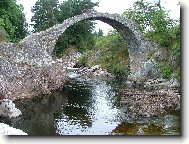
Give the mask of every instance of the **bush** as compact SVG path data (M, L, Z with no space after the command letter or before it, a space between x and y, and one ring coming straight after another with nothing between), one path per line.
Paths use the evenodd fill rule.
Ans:
M162 72L164 78L169 78L173 71L173 69L169 66L164 66Z
M178 20L174 20L170 18L169 13L165 8L161 6L162 2L160 1L155 1L151 3L148 2L144 0L136 0L134 3L133 7L130 8L126 10L122 15L134 21L138 26L138 27L144 35L146 39L147 39L156 43L162 48L166 50L167 54L167 60L168 60L170 56L176 57L176 65L174 69L169 66L168 67L169 63L168 61L164 61L160 67L162 70L162 74L164 77L168 77L171 73L171 72L175 72L177 67L180 67L180 17ZM152 57L149 53L148 58Z
M0 26L0 42L4 42L8 41L8 37L7 39L8 35L6 31L3 27Z
M81 56L79 60L79 64L85 67L87 66L87 60L88 62L87 54L86 56L85 54Z
M126 70L124 66L119 63L116 64L111 66L113 67L110 68L110 70L114 75L118 76L122 76L126 74Z
M127 44L121 35L115 31L110 31L107 36L100 37L99 39L96 39L96 42L95 47L96 51L100 51L100 54L98 62L101 64L102 68L109 70L107 71L117 76L122 76L126 74L129 70L128 66L129 62L129 55L128 51Z
M176 78L179 82L180 80L181 71L180 73L180 67L176 69Z
M114 31L112 31L106 36L101 36L100 38L96 38L95 48L87 51L80 59L78 63L84 66L91 66L95 65L100 64L102 68L115 75L121 77L129 73L129 55L128 51L127 44L120 34Z

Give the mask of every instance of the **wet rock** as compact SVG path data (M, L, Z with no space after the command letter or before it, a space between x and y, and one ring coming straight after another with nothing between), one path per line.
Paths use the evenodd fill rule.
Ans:
M170 77L172 77L169 81L170 84L168 85L171 87L179 87L180 85L178 81L178 80L175 79L174 77L175 77L173 73L172 76Z
M69 72L68 77L72 79L72 78L76 78L80 76L81 75L79 75L75 73L70 73Z
M93 66L91 68L85 67L80 68L77 72L80 74L85 75L91 76L90 75L96 76L100 76L113 77L108 71L107 73L107 70L101 68L100 65L97 65Z
M0 123L0 135L26 135L28 134L22 131L22 130L11 127L9 125L2 123Z
M0 116L6 117L9 118L14 118L18 117L22 114L20 110L16 108L14 102L13 104L12 100L6 99L2 99L4 100L0 100Z
M4 98L1 94L0 96L0 100L2 100Z
M76 65L73 66L73 68L77 68L84 67L79 63L78 62L74 64Z
M151 84L152 85L156 84L156 87L158 85L162 85L162 84L166 86L167 85L169 85L168 80L162 78L159 78L155 79L146 79L148 80L144 82L144 84L149 85Z
M152 59L154 59L156 61L161 61L165 60L165 55L159 50L152 55Z
M96 65L91 67L92 71L93 72L100 69L100 65Z
M161 72L162 73L160 68L158 68L158 65L154 65L154 67L149 71L147 76L150 78L155 78L153 79L158 78L162 77L162 76Z
M171 67L175 67L177 65L178 61L177 57L175 56L177 55L171 55L169 59L169 64Z
M152 70L152 68L156 65L156 61L155 63L154 59L150 59L148 60L144 63L143 68L141 72L142 77L143 76L147 76L150 70Z

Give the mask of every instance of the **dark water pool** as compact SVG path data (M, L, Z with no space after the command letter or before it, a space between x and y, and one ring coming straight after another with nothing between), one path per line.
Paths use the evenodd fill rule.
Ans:
M57 91L50 95L42 95L35 98L31 100L27 99L18 101L16 101L16 106L22 111L23 115L20 117L12 120L2 119L0 121L22 130L30 135L180 135L180 112L176 111L157 117L146 118L142 117L137 117L133 115L127 113L124 108L120 107L119 102L119 96L116 91L122 86L123 86L120 81L91 78L85 78L71 72L69 82L67 82L63 90L58 92Z

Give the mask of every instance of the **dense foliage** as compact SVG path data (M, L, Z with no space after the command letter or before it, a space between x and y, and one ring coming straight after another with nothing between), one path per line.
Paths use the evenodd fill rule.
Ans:
M0 18L0 42L3 42L8 40L8 34L4 27L5 26L4 21L4 19Z
M71 0L63 1L60 5L58 0L39 0L35 3L35 5L32 9L33 14L34 12L34 17L33 15L32 20L34 23L34 29L35 31L39 31L44 30L54 25L54 24L61 23L66 19L76 15L78 15L90 9L94 9L95 6L98 6L98 3L94 3L89 0ZM66 30L59 38L56 44L55 51L54 49L54 54L57 56L61 56L64 54L64 50L69 47L69 46L74 45L81 51L82 51L86 48L92 48L94 44L94 41L92 32L94 28L94 22L90 21L83 21L76 24L75 24Z
M33 25L32 23L34 30L34 32L38 32L46 29L53 26L58 23L59 10L58 9L59 5L59 1L57 0L40 0L36 1L36 2L34 6L31 10L34 15L32 17L31 21L35 23Z
M167 56L165 61L160 63L159 64L159 68L163 69L162 70L162 75L167 78L174 72L178 75L180 75L180 20L174 20L169 17L169 12L162 7L160 1L159 1L155 3L150 3L146 2L143 0L139 0L134 3L133 7L132 7L125 12L124 12L123 16L124 16L131 19L137 23L139 27L139 28L143 33L147 39L155 42L160 45L160 50L165 49L166 50L166 54ZM174 65L171 63L175 62L175 64Z
M23 7L22 5L18 5L16 4L16 0L1 0L0 3L0 41L8 41L15 42L25 37L27 33L27 24L25 18L25 16L23 12Z
M153 3L148 3L143 0L139 0L134 3L133 7L129 8L122 14L127 18L131 19L137 24L140 31L144 34L145 38L158 44L159 48L158 50L162 52L166 57L164 61L158 62L157 69L160 69L162 77L167 78L171 77L172 72L176 74L177 79L179 79L180 73L180 21L172 20L169 16L169 12L164 9L161 5L160 1ZM95 39L95 48L91 51L87 52L81 59L82 64L89 65L99 63L105 68L111 72L117 75L121 75L128 74L128 66L129 60L128 56L127 45L121 36L117 32L113 31L106 36L100 37ZM94 53L101 53L98 59L93 58ZM94 33L95 37L99 37L97 33ZM151 57L155 51L149 55Z
M92 21L86 21L79 22L73 25L64 32L57 42L55 49L55 51L54 51L56 55L62 55L65 48L69 47L71 45L75 45L78 49L80 51L84 51L84 50L93 48L94 42L92 31L93 31L95 27L95 23ZM61 23L66 19L76 15L78 15L86 11L94 9L95 6L98 6L98 3L94 3L90 1L92 0L66 0L68 1L63 1L63 2L60 6L60 13L59 22Z
M80 62L82 65L91 66L97 64L101 64L102 68L106 69L111 73L112 73L117 76L123 76L129 73L129 56L127 46L127 44L123 38L118 32L114 31L110 31L107 36L103 36L101 35L102 33L100 29L99 32L96 34L95 32L96 40L94 49L91 50L86 52L86 53L82 58L81 56Z
M180 30L178 22L170 18L168 12L164 8L160 6L160 3L157 4L157 3L154 4L146 2L143 0L137 0L139 1L135 2L133 7L124 12L123 16L124 16L131 19L137 23L139 27L140 30L145 34L146 38L147 38L156 42L161 46L164 47L172 47L172 42L179 38L178 35L181 32L177 32Z

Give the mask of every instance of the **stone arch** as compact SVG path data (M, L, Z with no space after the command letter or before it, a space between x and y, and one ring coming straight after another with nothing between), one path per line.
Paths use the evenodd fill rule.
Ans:
M24 44L29 43L34 46L38 48L45 49L47 53L52 54L58 38L64 31L72 25L80 21L85 20L99 20L106 23L110 25L120 33L126 41L128 45L128 49L130 58L130 63L131 73L138 73L141 71L142 67L141 67L146 60L146 54L148 49L148 45L146 41L144 39L142 34L138 29L134 22L128 19L117 14L102 13L94 11L89 11L67 19L61 24L58 24L50 28L45 31L42 31L38 33L35 33L27 37L20 42Z

